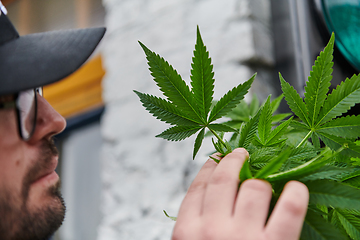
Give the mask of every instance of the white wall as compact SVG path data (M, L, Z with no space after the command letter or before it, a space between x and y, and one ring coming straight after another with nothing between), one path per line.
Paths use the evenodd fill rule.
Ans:
M204 145L196 159L192 161L192 146L194 138L176 143L153 137L168 127L165 123L161 123L145 111L133 90L159 95L157 88L150 75L144 54L137 41L139 40L152 50L160 54L174 66L187 82L189 78L191 60L196 37L196 26L199 25L202 36L213 60L215 75L215 99L219 99L226 91L249 78L256 70L260 72L252 90L263 99L273 91L271 69L273 63L270 25L270 0L110 0L103 0L106 10L106 24L108 28L103 54L106 73L103 86L106 110L101 123L103 141L101 161L103 182L101 211L103 215L99 230L98 240L126 239L139 240L170 239L173 223L163 215L162 210L167 210L170 215L176 215L187 188L212 149L209 139L205 139Z

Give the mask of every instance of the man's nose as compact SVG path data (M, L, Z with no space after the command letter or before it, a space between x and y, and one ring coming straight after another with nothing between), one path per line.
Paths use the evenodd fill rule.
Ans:
M44 138L49 139L53 136L60 133L65 129L66 125L66 120L42 97L38 95L37 102L37 116L35 130L32 137L28 141L29 143L38 141Z

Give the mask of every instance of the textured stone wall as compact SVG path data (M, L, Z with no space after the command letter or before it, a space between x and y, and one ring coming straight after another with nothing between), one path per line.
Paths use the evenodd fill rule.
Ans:
M168 127L165 123L161 123L144 110L133 90L159 95L157 88L149 73L144 54L137 41L139 40L152 50L160 54L173 65L187 83L190 75L190 67L196 36L196 26L199 25L202 36L213 60L215 75L215 99L219 99L227 90L248 79L257 70L258 76L252 90L262 99L274 91L272 69L273 62L270 17L270 0L102 0L106 10L106 23L108 30L103 47L103 54L106 73L103 86L106 105L106 110L101 123L102 134L104 143L102 147L102 178L103 182L101 211L102 217L98 233L98 240L127 239L138 240L169 240L174 222L165 217L161 210L165 209L171 215L176 215L187 188L212 149L210 138L206 140L196 159L192 161L192 146L194 138L179 142L171 142L153 137Z

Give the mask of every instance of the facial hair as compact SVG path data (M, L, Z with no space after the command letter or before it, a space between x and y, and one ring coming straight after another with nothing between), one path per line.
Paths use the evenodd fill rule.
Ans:
M0 198L0 239L5 240L44 240L50 237L62 224L65 214L65 205L59 189L60 189L60 181L46 190L45 195L52 198L52 200L50 204L39 209L32 210L28 209L27 204L31 183L40 171L44 171L51 162L52 157L59 154L52 139L43 142L39 156L36 163L28 170L23 182L21 194L16 196L9 189L2 191ZM16 206L14 203L19 201L15 198L20 198L21 202L21 207Z

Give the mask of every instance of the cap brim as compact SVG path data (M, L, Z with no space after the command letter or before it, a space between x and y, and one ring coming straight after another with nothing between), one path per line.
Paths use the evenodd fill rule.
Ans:
M87 29L65 30L31 34L19 37L0 46L0 95L14 93L27 89L43 86L57 81L62 79L74 72L85 62L92 53L102 38L105 32L105 28L89 28Z

